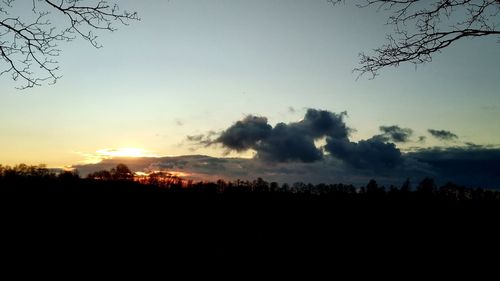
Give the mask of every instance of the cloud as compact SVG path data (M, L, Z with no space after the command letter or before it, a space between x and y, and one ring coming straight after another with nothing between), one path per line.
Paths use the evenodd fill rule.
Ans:
M347 113L335 113L325 110L309 109L301 121L286 123L279 123L274 126L269 125L267 118L250 115L237 122L222 132L205 135L191 136L189 140L208 145L220 145L226 149L238 151L255 150L254 159L237 160L233 158L227 162L204 161L208 164L191 165L190 168L205 176L220 176L227 179L242 178L249 179L259 177L284 182L290 182L296 180L310 182L333 182L360 183L374 177L377 181L395 184L409 177L417 181L425 177L433 177L437 182L450 181L467 185L480 185L484 187L500 187L500 177L497 170L500 165L500 147L477 145L469 143L460 147L436 148L412 148L410 152L405 153L396 147L396 142L408 142L413 134L412 130L394 125L379 127L382 133L365 140L354 141L350 139L351 128L346 125L345 120ZM446 140L458 139L456 135L448 131L429 129L429 133L438 138ZM420 136L417 141L422 144L426 140L425 136Z
M256 152L255 158L265 161L274 162L301 162L310 163L333 157L352 167L360 169L382 169L393 168L402 163L400 150L392 143L387 142L391 140L406 141L412 133L411 129L406 129L395 126L382 126L381 129L384 133L383 137L379 135L367 140L362 140L358 142L351 142L348 137L353 130L347 126L344 120L347 116L347 112L335 113L324 110L308 109L303 119L297 122L285 123L278 123L273 127L268 124L267 118L250 115L232 125L213 140L203 135L187 137L192 141L207 145L218 144L225 148L241 152L251 149ZM322 147L316 146L316 140L326 140L326 145ZM330 153L326 157L325 152Z
M434 137L440 140L447 141L455 140L459 137L455 134L449 131L443 130L428 129L428 132Z
M222 132L220 136L214 141L221 144L225 147L240 152L255 148L259 142L268 138L273 128L268 123L267 118L250 115L239 121L238 121L226 130Z
M356 143L354 142L347 141L330 138L327 139L327 143L324 150L328 151L333 156L339 158L347 164L356 168L376 170L379 170L387 168L393 168L402 163L402 155L400 150L392 143L387 143L376 137L374 137L367 140L362 140Z
M417 150L416 152L408 153L407 157L413 158L419 162L428 164L441 180L448 180L471 186L475 186L479 185L500 188L500 175L499 171L500 163L500 148L478 145L466 145L468 146L441 148L425 148Z
M190 135L189 134L186 138L189 142L198 144L204 146L209 146L213 144L214 142L213 137L218 134L217 133L213 131L211 131L206 134Z
M175 119L174 122L175 120L175 125L180 126L184 126L184 121L180 119Z
M200 134L198 135L189 135L187 136L187 140L194 142L201 142L204 138L205 137L204 134Z
M292 123L291 126L297 127L303 133L317 139L326 136L337 139L347 139L351 130L347 126L344 121L344 119L347 115L347 112L342 112L338 114L328 111L322 110L308 109L305 116L303 120L297 123Z
M108 170L123 162L134 171L148 172L161 170L183 175L185 179L214 181L218 179L235 180L253 180L260 177L268 181L276 181L282 183L306 182L317 183L339 183L354 184L358 186L364 185L371 179L376 179L380 184L389 185L400 185L406 178L410 178L412 182L417 182L426 177L433 177L439 185L450 181L472 187L483 187L500 189L500 174L497 169L500 165L500 148L480 145L445 148L422 148L410 153L401 153L392 144L383 142L375 138L362 141L346 143L336 140L334 148L335 157L324 157L320 160L313 162L271 162L260 159L228 158L218 158L201 155L193 155L173 157L147 158L119 158L105 159L96 164L73 166L84 176L89 173L105 169Z
M287 124L283 123L279 123L273 127L268 124L268 118L250 115L235 123L227 129L222 132L211 144L219 144L228 149L242 152L251 149L256 151L256 158L268 161L283 162L291 161L306 162L314 162L323 158L323 151L314 144L316 140L327 137L339 139L347 140L350 130L346 125L344 121L346 114L345 112L338 114L323 110L309 109L306 113L303 120ZM194 141L202 142L202 138L199 139L191 137L189 140ZM203 143L211 143L207 141Z
M305 129L297 126L278 123L273 129L269 137L257 144L254 148L257 152L256 157L267 161L272 161L283 162L290 161L313 162L322 159L323 155L322 151L316 147L314 142L315 138L302 129Z
M390 141L402 143L408 142L413 134L413 130L408 128L402 128L396 125L391 125L393 126L380 126L379 128L382 133L379 137L386 141Z
M269 181L292 184L296 182L327 183L343 183L360 185L365 184L374 177L374 173L355 170L346 167L341 161L331 158L326 158L320 161L307 163L301 162L270 162L259 159L231 158L218 158L202 155L187 155L187 156L152 158L140 158L136 159L126 158L106 159L96 164L73 166L84 176L96 171L113 169L118 164L122 163L128 166L135 172L165 171L183 175L183 178L198 181L215 181L219 179L232 180L254 180L259 177ZM395 184L401 183L406 178L389 178L383 175L379 175L376 180L381 183L393 180Z

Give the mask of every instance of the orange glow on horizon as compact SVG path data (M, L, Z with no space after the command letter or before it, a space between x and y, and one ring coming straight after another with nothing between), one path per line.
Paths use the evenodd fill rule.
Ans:
M135 176L140 178L143 177L147 177L151 175L152 174L159 173L163 173L168 175L172 177L182 178L186 178L190 176L191 174L185 172L175 171L168 171L164 170L166 171L160 171L142 172L134 172Z

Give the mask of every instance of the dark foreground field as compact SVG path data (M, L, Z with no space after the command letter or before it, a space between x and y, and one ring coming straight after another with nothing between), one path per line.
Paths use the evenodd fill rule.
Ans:
M357 190L340 185L319 193L314 189L294 190L227 187L221 191L220 184L201 184L190 188L180 187L166 189L125 180L107 181L74 178L22 179L0 181L2 234L1 242L3 255L12 266L35 265L43 264L43 268L75 267L118 264L130 266L146 265L155 268L168 264L167 259L185 263L213 263L223 266L234 264L258 266L284 262L294 267L310 261L326 262L331 266L381 264L392 267L407 266L417 260L429 267L441 266L445 262L465 264L476 262L489 266L496 263L498 256L500 203L498 193L461 189L469 198L460 198L460 191L442 189L407 191L396 189L385 191L379 187Z

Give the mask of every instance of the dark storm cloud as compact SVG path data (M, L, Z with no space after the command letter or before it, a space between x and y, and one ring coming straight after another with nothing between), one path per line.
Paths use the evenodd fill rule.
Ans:
M273 129L270 136L255 146L254 148L257 152L256 157L265 160L270 161L283 162L290 161L313 162L322 159L323 155L322 151L315 146L314 137L306 131L304 131L304 127L289 125L282 123L278 123Z
M361 169L380 169L394 168L402 162L400 150L392 143L387 142L393 140L402 142L408 140L412 133L410 129L401 128L397 126L385 126L381 127L384 136L379 135L367 140L363 140L356 143L349 140L349 135L352 130L346 124L344 120L347 116L347 112L335 113L324 110L308 109L302 121L287 123L279 123L273 127L269 125L266 117L248 116L232 125L213 140L202 135L189 137L189 140L204 144L219 144L228 149L240 152L252 149L256 151L255 158L266 161L277 162L304 162L309 163L325 159L324 151L329 152L331 157L337 158L347 165ZM315 140L326 139L327 144L323 147L316 147Z
M403 143L408 142L413 134L413 130L408 128L402 128L396 125L392 125L394 126L381 126L380 125L379 130L383 133L377 137L379 137L386 141L389 141Z
M350 129L345 125L344 119L347 113L342 113L338 114L323 110L309 109L306 113L303 120L287 124L283 123L278 123L274 128L268 124L267 118L263 117L249 116L242 120L237 122L226 130L222 132L215 142L221 144L226 148L240 152L251 149L257 151L256 158L271 161L281 162L292 161L311 162L319 160L323 158L323 153L321 149L316 147L315 140L327 137L338 139L347 140Z
M415 152L408 153L407 157L413 158L422 163L428 164L437 174L439 178L453 181L468 185L474 185L493 186L500 189L500 148L496 148L487 146L476 145L472 146L468 145L463 147L437 148L431 148L421 149Z
M289 126L295 127L300 130L305 134L317 139L326 136L331 137L337 139L347 139L350 131L351 131L344 122L344 118L347 116L347 112L343 112L339 114L323 110L308 109L305 116L303 120L297 123L293 123Z
M353 167L363 169L380 170L388 168L394 168L403 162L401 151L392 143L387 143L376 137L372 138L367 140L362 140L357 143L343 140L328 138L325 148L331 155L341 160L345 163Z
M268 118L249 115L242 120L238 121L226 130L222 132L220 136L214 141L223 145L224 147L241 152L250 149L255 148L259 142L269 137L273 128L268 123Z
M455 134L449 131L443 130L428 129L428 132L434 137L441 140L447 141L454 140L458 139L458 136Z

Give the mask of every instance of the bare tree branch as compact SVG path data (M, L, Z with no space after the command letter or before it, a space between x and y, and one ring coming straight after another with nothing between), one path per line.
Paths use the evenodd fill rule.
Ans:
M360 0L355 2L358 7L366 7L375 6L380 10L384 10L390 13L387 24L394 27L394 35L388 35L386 44L373 50L373 54L368 55L364 53L360 53L360 66L354 69L362 75L369 74L373 78L378 75L380 70L388 66L398 66L402 63L420 64L432 61L432 56L436 53L449 46L458 40L465 38L472 38L484 36L500 36L500 0ZM328 0L331 4L345 3L345 0Z
M14 80L22 80L24 85L18 88L24 89L42 85L45 80L54 83L61 77L57 74L59 69L56 58L62 53L57 44L61 42L68 42L80 37L87 41L93 46L97 48L101 47L97 40L97 36L94 31L116 31L115 23L126 25L132 20L139 20L138 15L134 12L121 11L117 5L103 0L31 0L31 10L21 15L11 15L16 5L23 5L15 0L0 0L0 59L4 61L0 66L0 75L10 74Z

